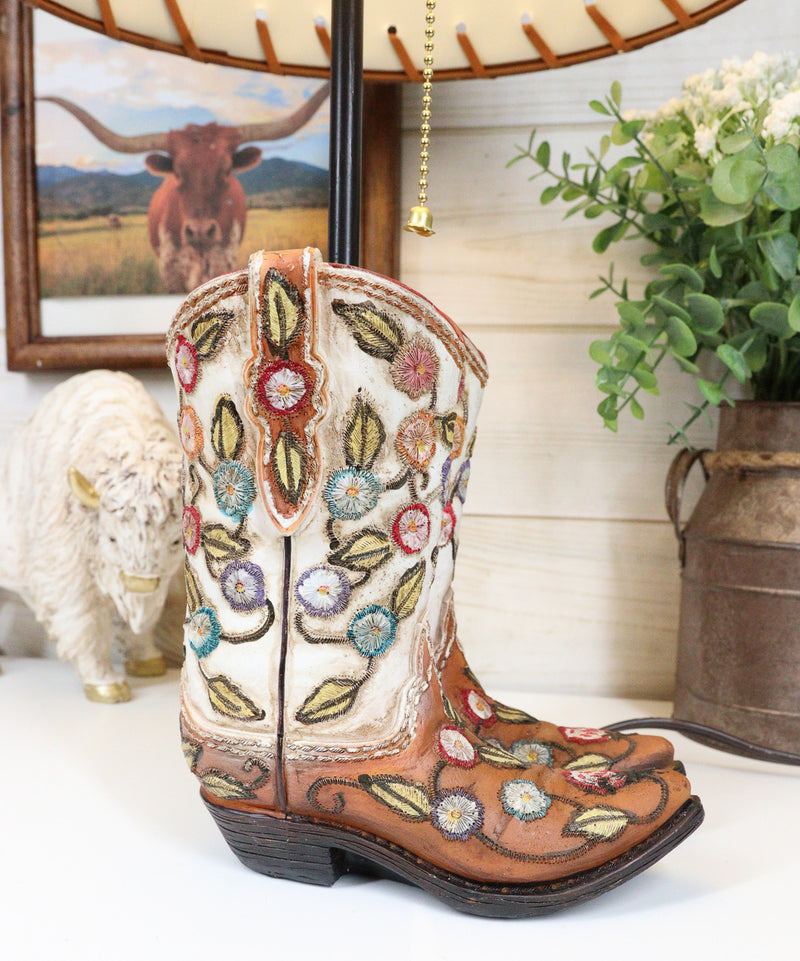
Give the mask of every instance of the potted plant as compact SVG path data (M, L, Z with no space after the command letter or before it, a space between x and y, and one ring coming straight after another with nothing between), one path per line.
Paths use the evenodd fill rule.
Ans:
M759 53L746 63L731 61L686 80L682 94L651 114L623 113L621 85L614 83L606 99L589 105L611 123L597 150L578 163L564 153L558 166L547 141L538 142L535 131L511 162L532 161L551 182L540 196L544 204L559 198L572 204L567 212L602 222L592 246L600 255L625 238L642 243L641 262L652 270L652 278L639 295L609 267L592 296L613 295L620 325L609 338L590 345L602 397L597 409L606 427L616 432L620 414L627 409L636 419L644 417L643 397L659 392L659 367L667 357L694 378L702 397L668 439L687 443L687 430L711 406L720 407L719 445L716 452L680 451L674 460L667 483L668 509L680 538L683 584L675 714L725 730L765 748L800 753L800 267L800 61L796 55L769 56ZM687 471L699 460L710 480L688 524L680 528L680 496ZM735 383L753 400L734 402L730 386Z

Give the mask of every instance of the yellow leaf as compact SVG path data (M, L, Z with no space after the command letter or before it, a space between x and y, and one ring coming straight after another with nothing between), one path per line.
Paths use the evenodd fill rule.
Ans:
M214 354L221 344L224 336L234 317L233 312L229 310L206 313L193 322L191 329L191 337L200 358L207 358Z
M332 305L334 312L343 319L352 332L361 349L372 356L392 361L403 341L402 329L398 323L388 315L374 307L368 302L357 304L350 304L343 301L334 301Z
M526 764L506 750L489 744L477 746L477 752L481 760L492 765L502 767L524 768Z
M200 775L200 779L206 791L219 798L227 800L252 799L257 796L247 785L230 775L216 770L210 770Z
M275 480L279 489L286 500L293 505L297 505L300 501L308 480L307 461L307 454L301 441L294 433L288 430L283 430L279 435L270 455L270 463Z
M285 348L293 342L302 328L305 318L299 290L273 267L266 274L266 291L261 310L262 330L267 340L273 348L280 349Z
M448 698L444 695L442 695L442 701L445 714L452 724L459 726L461 725L461 720Z
M371 777L367 775L361 775L358 779L361 786L383 804L395 811L408 820L417 821L427 820L430 816L431 810L430 801L423 785L409 781L396 776L390 776Z
M215 711L226 716L242 720L262 720L265 716L264 710L260 708L231 681L222 675L206 679L210 702Z
M392 612L399 620L409 616L415 608L422 592L426 567L426 563L423 559L404 573L392 596L391 605Z
M235 459L240 453L244 443L244 429L242 421L231 397L226 394L221 394L217 399L213 416L211 436L213 448L218 458L223 461Z
M207 524L202 527L201 537L204 550L209 556L217 560L225 560L248 553L251 549L251 543L243 537L232 534L227 528L220 524Z
M381 531L373 529L365 529L354 536L347 542L329 555L329 559L331 563L357 571L372 571L388 560L392 552L389 536Z
M305 724L317 723L338 717L348 712L353 705L362 681L349 678L331 678L319 685L306 700L295 716L296 720Z
M564 834L579 834L591 839L599 841L609 841L614 839L624 830L628 823L628 818L624 811L606 806L598 806L577 812L564 829Z
M440 426L441 435L443 440L447 446L452 447L457 418L456 412L450 412L442 418Z
M537 723L536 719L522 710L507 706L499 703L494 703L494 709L497 719L505 723L518 724L524 724Z
M181 741L183 754L190 771L193 771L196 765L202 749L201 745L192 741L184 736Z
M184 567L185 579L185 585L187 601L187 609L190 616L194 614L199 608L203 606L203 599L197 579L193 571L186 562Z
M382 423L377 413L371 405L359 396L356 400L344 432L344 453L348 465L363 469L369 468L375 460L386 437Z
M609 759L597 754L587 753L564 765L564 769L570 770L593 771L600 771L607 770L609 765Z

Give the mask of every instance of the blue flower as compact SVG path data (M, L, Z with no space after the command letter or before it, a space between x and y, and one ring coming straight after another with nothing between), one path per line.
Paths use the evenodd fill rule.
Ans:
M242 560L235 560L224 569L220 579L222 593L233 609L239 611L251 611L263 606L266 600L263 572L259 566L251 562Z
M378 656L388 649L394 641L397 627L397 619L390 611L377 605L370 605L357 613L353 619L347 631L347 637L361 654L367 657Z
M237 461L225 461L218 467L213 476L215 497L219 508L224 514L237 520L249 513L255 498L255 486L251 472Z
M543 817L551 805L551 797L531 781L519 779L504 783L500 792L500 800L506 812L521 821L531 821Z
M186 637L190 646L198 658L205 658L219 646L221 627L215 611L208 607L201 607L191 617L186 628Z
M470 476L470 461L468 458L462 465L456 479L454 496L461 500L462 504L465 502L467 489Z
M358 519L374 508L383 488L381 482L370 471L353 468L346 468L334 472L330 477L324 490L324 494L331 516L340 519Z

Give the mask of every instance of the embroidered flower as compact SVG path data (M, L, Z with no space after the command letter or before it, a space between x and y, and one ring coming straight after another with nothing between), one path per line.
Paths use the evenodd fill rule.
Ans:
M488 726L492 724L496 719L493 709L486 698L477 691L473 689L460 691L461 697L464 708L468 716L474 723Z
M540 741L534 740L518 740L512 744L510 751L517 759L529 765L536 764L552 766L553 762L553 753L550 746Z
M475 765L477 757L474 747L459 729L451 725L445 725L440 729L438 739L438 749L443 758L454 765L467 769L471 768Z
M408 417L401 423L396 440L396 448L401 457L411 466L419 470L425 470L428 466L436 448L436 433L433 414L427 411L422 411Z
M201 423L194 409L189 406L185 406L181 409L179 421L179 433L182 447L188 458L195 458L203 448L203 436Z
M266 601L264 578L262 570L259 566L251 562L243 560L236 560L226 566L221 576L220 583L223 595L235 611L251 611L263 606Z
M507 782L502 787L499 796L504 809L509 814L521 821L531 821L543 817L546 813L551 803L551 797L531 781L519 779Z
M183 537L185 548L189 554L195 554L200 543L201 531L201 520L199 512L194 506L188 506L183 509L182 520Z
M484 808L480 801L475 797L459 789L445 791L435 799L432 809L431 818L433 825L447 838L451 840L465 840L481 828L484 817Z
M600 729L584 727L558 727L559 731L567 741L581 744L585 744L601 742L609 740L612 736L610 732Z
M414 503L400 511L394 521L392 528L392 537L405 553L410 554L418 552L423 549L428 540L430 529L430 521L428 509L421 503Z
M184 390L189 393L193 390L197 380L198 372L197 347L180 334L177 340L174 359L174 365L177 377Z
M461 452L463 448L465 433L465 427L463 417L456 415L453 425L453 429L450 459L453 460L457 458Z
M439 548L446 546L452 539L456 523L456 519L453 507L451 501L448 501L443 510L441 522L441 528L438 543Z
M370 605L357 613L353 619L347 631L347 637L360 653L368 658L378 656L388 649L395 640L397 621L396 617L388 610L377 605Z
M215 611L208 607L200 607L190 619L186 628L186 639L198 658L205 658L219 646L221 627Z
M226 461L219 466L213 476L215 497L219 508L224 514L238 520L249 512L255 499L255 488L252 475L249 470L237 461Z
M449 458L445 458L442 468L441 486L440 495L441 502L443 506L449 501L447 486L452 467L452 462Z
M340 519L358 519L373 509L383 488L381 483L374 474L369 471L355 468L347 468L336 471L331 475L323 492L331 515Z
M299 410L307 402L311 386L310 378L307 369L297 363L289 361L276 361L265 368L258 379L256 391L259 402L272 414L277 416L290 415Z
M627 783L627 776L623 773L606 770L578 770L572 771L562 770L563 775L567 781L587 792L602 795L615 792Z
M416 337L401 348L391 366L391 374L395 386L413 399L416 400L431 389L438 373L439 363L432 344L424 338Z
M350 598L350 583L342 572L327 566L318 566L303 573L296 583L295 593L298 600L309 614L321 617L330 617L344 610Z
M463 504L465 501L470 476L471 462L468 458L462 465L459 471L456 479L454 496L458 498Z

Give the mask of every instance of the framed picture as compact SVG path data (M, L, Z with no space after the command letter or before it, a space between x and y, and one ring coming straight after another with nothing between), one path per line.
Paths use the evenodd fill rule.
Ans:
M243 267L253 250L318 246L326 254L329 128L327 86L321 82L200 63L115 41L25 6L18 0L2 0L2 176L8 369L16 370L64 368L163 366L163 334L185 294L209 278ZM399 146L399 95L394 85L366 86L361 262L379 273L395 275Z

